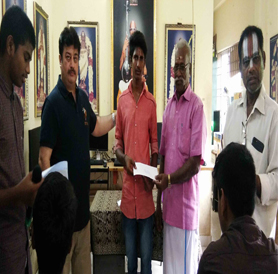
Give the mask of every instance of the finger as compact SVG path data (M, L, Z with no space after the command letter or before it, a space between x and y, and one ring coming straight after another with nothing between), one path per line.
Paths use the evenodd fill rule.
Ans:
M162 177L162 176L163 175L159 174L155 176L155 178L157 181L161 181Z

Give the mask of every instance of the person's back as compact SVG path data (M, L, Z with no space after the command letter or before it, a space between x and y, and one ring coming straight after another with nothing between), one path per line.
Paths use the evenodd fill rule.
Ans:
M53 172L47 176L37 194L34 205L33 212L33 226L34 230L33 237L33 245L36 249L38 258L39 272L41 274L54 274L62 273L63 268L67 254L70 252L76 214L77 202L72 185L64 176L57 172Z
M213 209L218 212L221 228L223 233L220 239L210 244L204 252L200 262L198 274L205 273L241 273L245 274L250 273L277 273L278 268L278 248L272 238L267 238L263 232L256 224L255 220L251 217L255 207L256 177L254 162L252 156L245 146L234 143L231 143L219 154L212 174L214 191L213 192Z
M245 274L250 273L277 273L278 261L278 251L273 239L271 238L267 238L263 232L259 228L251 217L246 215L247 216L240 217L234 220L226 232L224 232L219 240L211 243L205 251L201 260L198 273L241 273Z

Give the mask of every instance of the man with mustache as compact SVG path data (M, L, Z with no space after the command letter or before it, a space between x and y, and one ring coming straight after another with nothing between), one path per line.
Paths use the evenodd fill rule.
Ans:
M192 90L189 82L191 74L191 51L189 46L185 40L181 39L176 45L174 70L176 91L174 95L169 101L164 112L163 119L160 152L162 157L160 163L160 174L156 176L156 184L159 190L157 200L157 211L156 220L158 230L162 230L161 221L161 193L163 190L163 209L164 231L163 254L163 271L168 274L191 273L197 273L198 265L198 221L199 199L198 176L199 169L204 157L206 137L206 123L202 101Z
M128 274L137 274L137 241L140 245L141 263L141 274L151 274L151 262L153 247L153 217L155 210L152 193L153 183L148 177L138 176L133 176L133 168L136 168L135 162L139 162L150 165L150 155L151 157L151 165L157 167L158 146L157 133L156 103L152 94L146 90L145 84L142 80L142 76L146 62L147 48L144 35L138 30L131 35L129 42L130 47L129 58L131 64L132 74L132 79L128 87L119 98L117 114L117 122L115 135L116 141L116 154L118 159L124 166L121 207L123 228L125 239L126 252L128 260ZM136 239L139 234L139 241Z
M263 49L263 35L261 29L254 26L248 26L242 33L238 44L239 64L241 75L246 91L240 99L234 101L228 110L223 136L224 148L231 142L236 142L245 145L252 155L256 169L256 203L253 217L258 225L267 237L275 238L275 220L277 211L278 189L278 105L268 95L262 82L265 65L265 53Z
M69 179L74 188L78 203L76 218L71 251L67 256L64 268L63 273L69 273L71 268L73 274L80 273L91 273L90 245L89 198L90 176L89 135L102 136L115 126L115 118L114 114L103 117L96 116L92 109L87 96L76 84L80 51L80 41L76 32L73 27L68 28L66 27L62 32L59 39L59 56L61 72L56 86L46 100L43 107L42 114L39 161L41 168L44 170L58 162L66 160L68 164Z

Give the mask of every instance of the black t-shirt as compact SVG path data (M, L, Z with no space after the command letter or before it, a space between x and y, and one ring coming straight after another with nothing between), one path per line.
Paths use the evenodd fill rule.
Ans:
M75 227L75 231L79 231L85 227L89 220L89 199L90 177L89 135L93 132L96 124L96 116L92 109L86 94L82 89L76 87L76 103L71 93L68 91L59 76L57 84L45 101L42 111L42 118L40 142L40 146L44 146L53 149L50 162L51 166L61 161L68 161L68 168L69 178L74 188L78 201L78 206Z

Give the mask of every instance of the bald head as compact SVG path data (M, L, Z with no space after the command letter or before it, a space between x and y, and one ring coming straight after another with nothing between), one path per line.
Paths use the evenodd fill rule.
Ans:
M132 20L130 23L130 35L132 35L136 30L136 25L135 21Z

